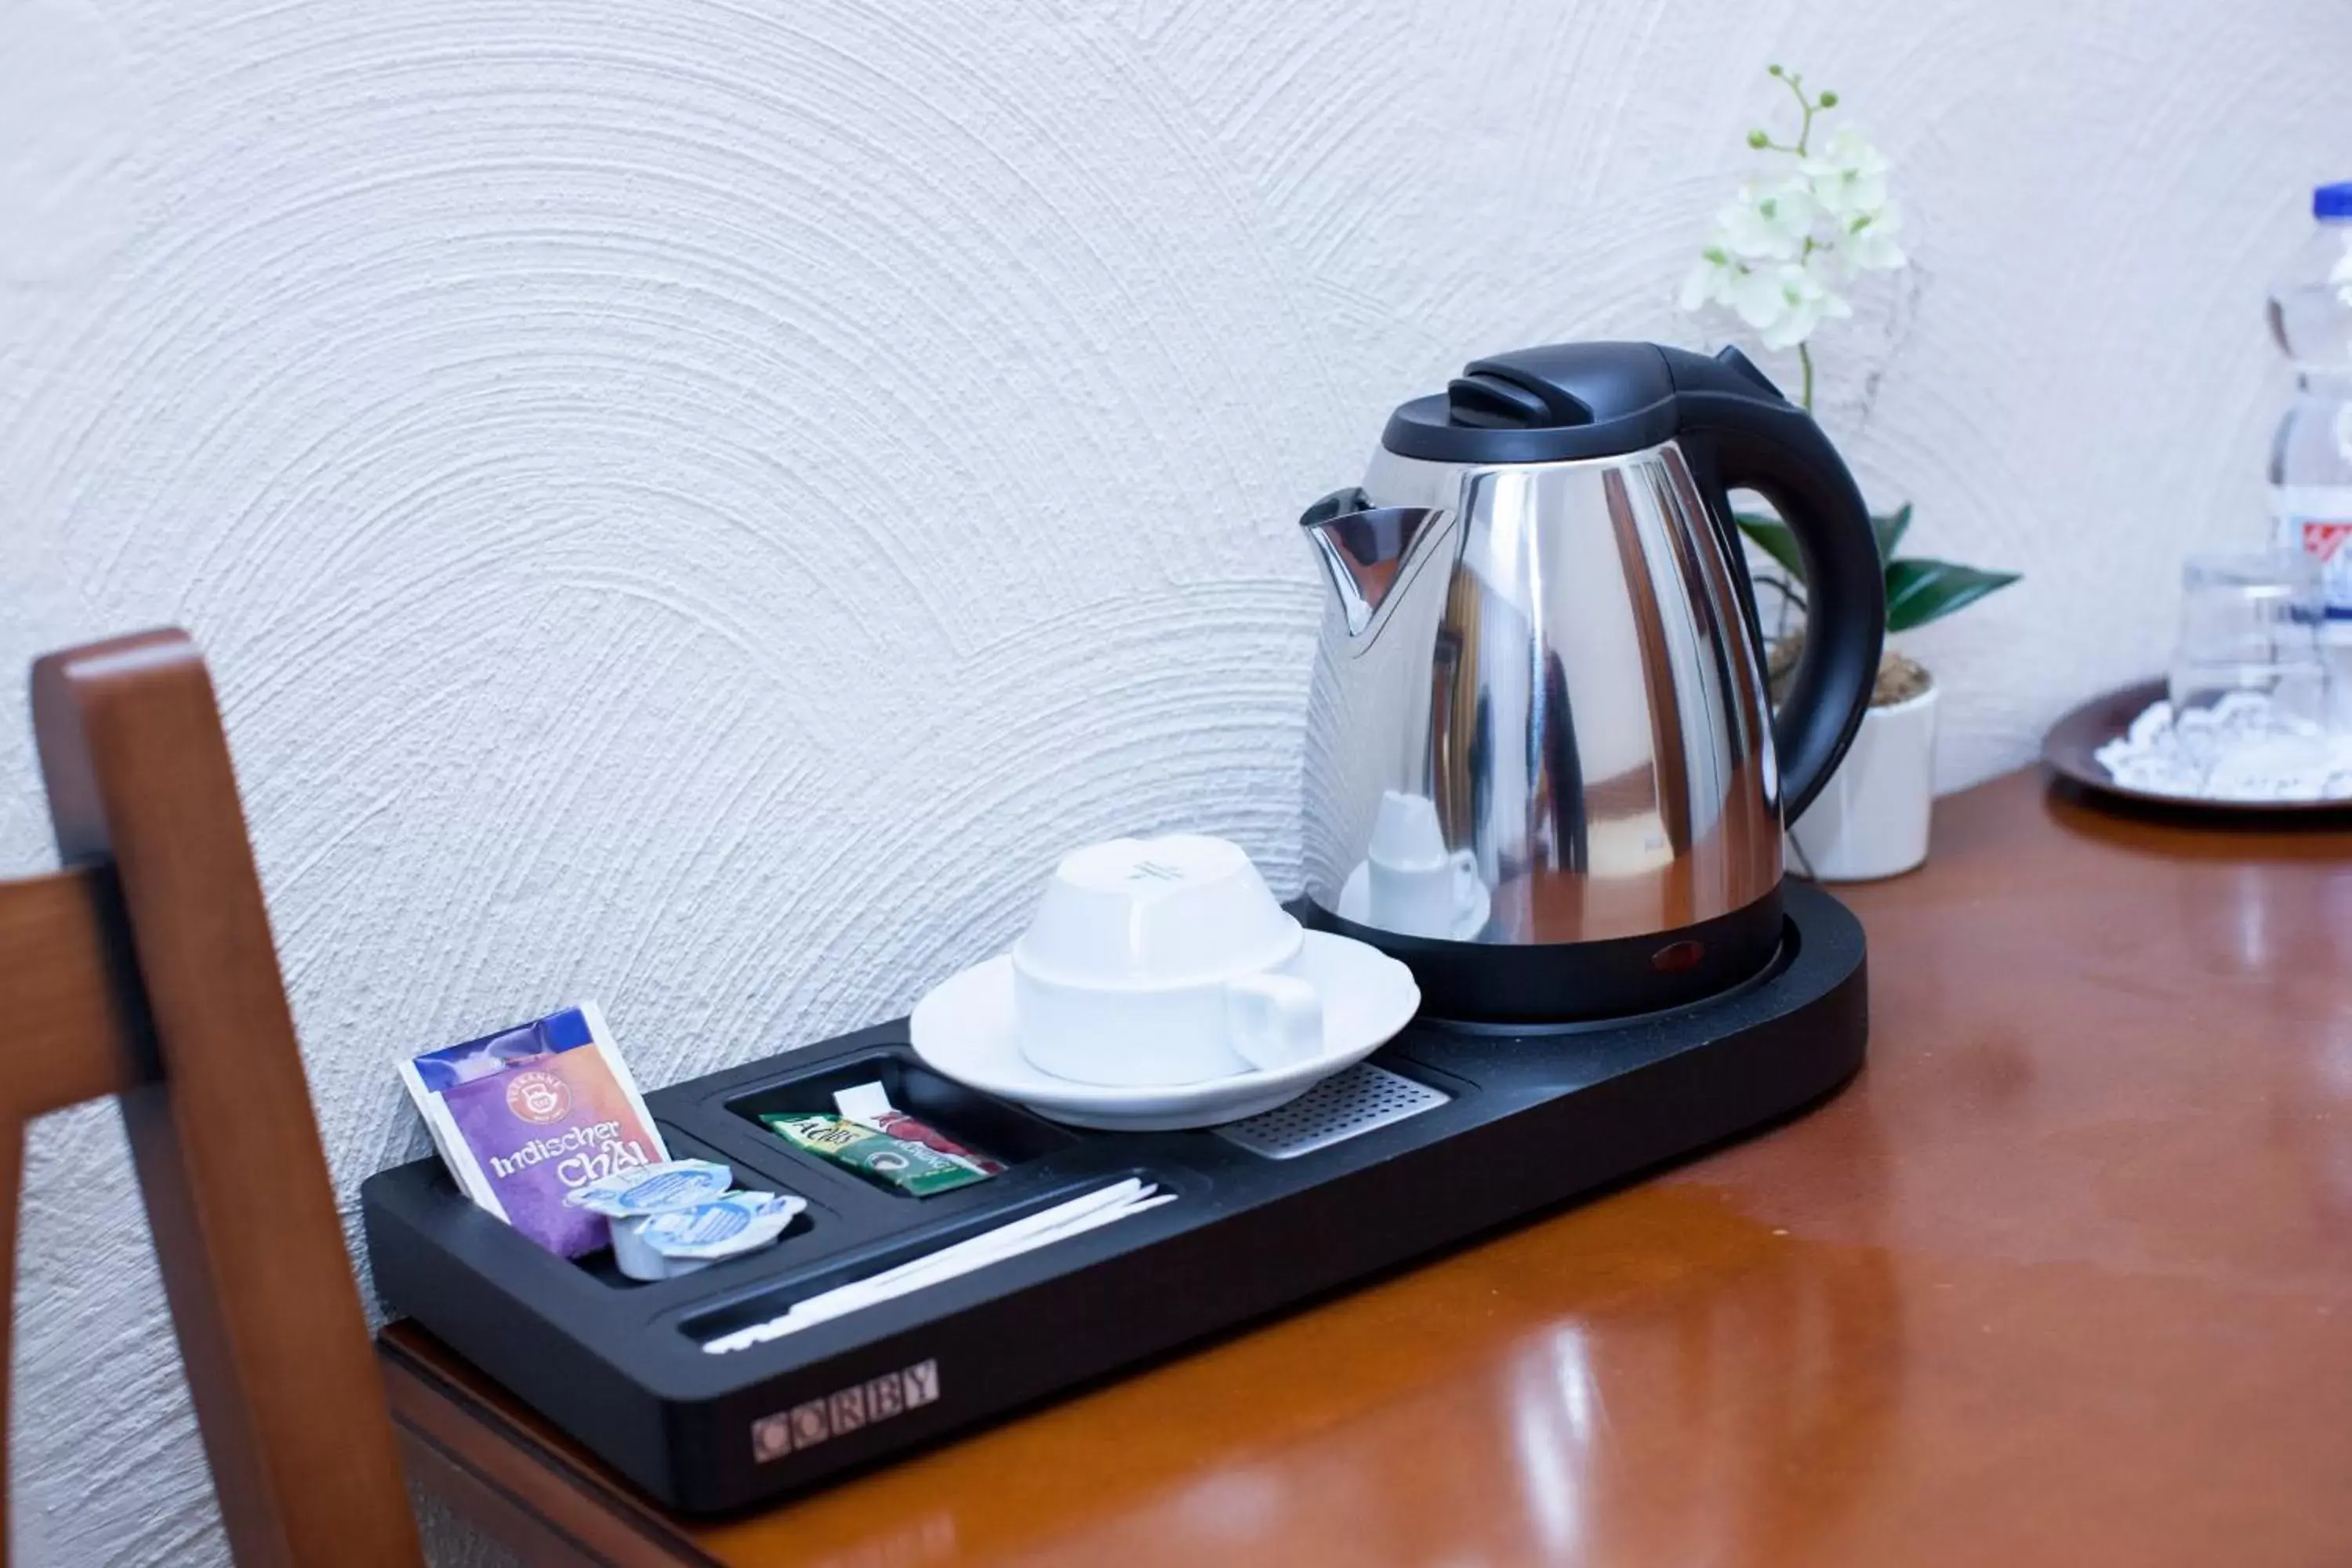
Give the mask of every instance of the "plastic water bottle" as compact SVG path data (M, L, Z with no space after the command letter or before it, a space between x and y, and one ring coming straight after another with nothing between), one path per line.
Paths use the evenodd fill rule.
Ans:
M2269 317L2274 337L2293 362L2299 380L2294 400L2278 428L2268 467L2274 545L2300 551L2319 561L2326 622L2322 631L2336 686L2352 678L2352 181L2321 186L2313 195L2315 229L2270 290Z

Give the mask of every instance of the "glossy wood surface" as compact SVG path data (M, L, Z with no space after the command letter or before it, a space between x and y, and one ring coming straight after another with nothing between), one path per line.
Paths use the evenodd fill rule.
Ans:
M19 1121L86 1100L123 1092L145 1078L135 1005L124 984L110 877L102 868L84 868L0 883L0 975L5 975L10 1017L6 1070L0 1077L0 1117Z
M2352 832L2206 831L2099 813L2018 773L1939 804L1933 858L1920 874L1842 891L1869 930L1874 1022L1871 1065L1840 1096L1784 1128L953 1445L755 1517L713 1524L665 1520L412 1329L387 1331L396 1415L436 1466L497 1500L502 1527L540 1560L845 1565L1179 1563L1985 1564L2315 1565L2352 1563Z

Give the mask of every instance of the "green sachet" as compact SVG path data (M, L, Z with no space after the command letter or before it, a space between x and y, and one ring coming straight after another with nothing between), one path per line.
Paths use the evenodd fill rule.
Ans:
M987 1179L988 1173L961 1159L919 1144L895 1138L835 1115L817 1113L762 1113L761 1121L791 1144L908 1195L927 1196Z

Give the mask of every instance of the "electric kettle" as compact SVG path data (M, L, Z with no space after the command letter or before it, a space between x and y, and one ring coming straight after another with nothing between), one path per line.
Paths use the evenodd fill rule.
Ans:
M1473 362L1448 390L1397 407L1360 487L1323 498L1300 521L1330 584L1310 694L1304 787L1305 903L1309 919L1387 950L1412 967L1433 1016L1522 1025L1621 1016L1727 992L1767 970L1781 942L1782 826L1815 796L1852 742L1870 699L1883 641L1885 588L1874 532L1854 479L1819 427L1736 349L1713 356L1643 343L1591 342L1528 349ZM1759 492L1792 531L1805 563L1805 649L1776 716L1768 709L1760 628L1727 491Z

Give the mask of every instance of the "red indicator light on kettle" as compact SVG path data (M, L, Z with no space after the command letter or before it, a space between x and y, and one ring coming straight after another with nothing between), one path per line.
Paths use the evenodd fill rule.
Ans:
M1704 943L1695 940L1685 940L1668 944L1653 953L1650 960L1653 969L1662 973L1680 973L1696 967L1705 956L1706 948Z

